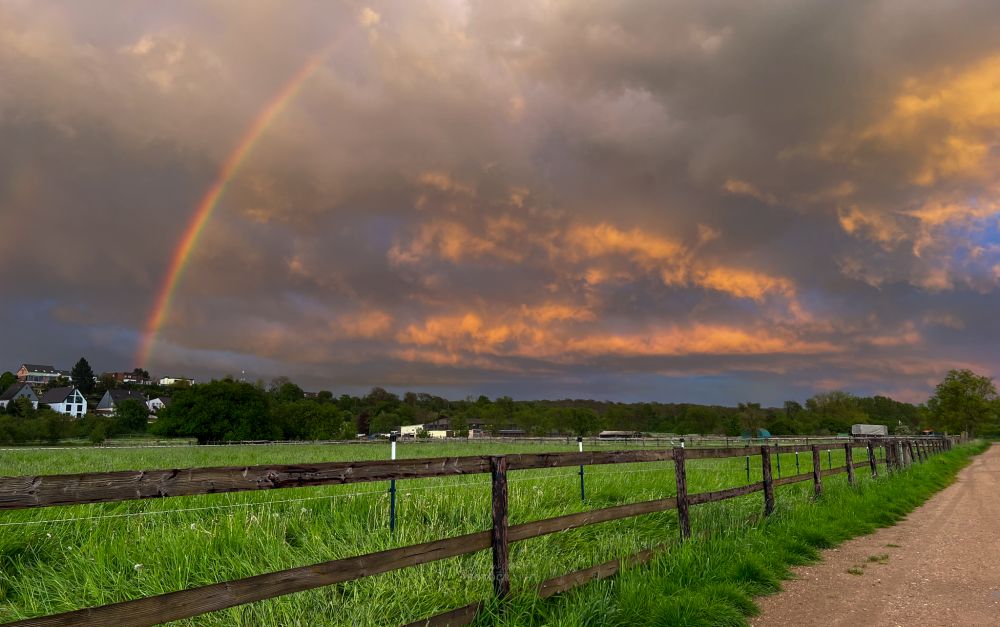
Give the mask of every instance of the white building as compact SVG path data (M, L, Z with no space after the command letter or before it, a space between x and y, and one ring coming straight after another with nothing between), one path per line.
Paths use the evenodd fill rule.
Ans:
M183 384L192 385L196 382L194 379L182 377L164 377L159 380L159 384L163 386L169 386L179 384Z
M150 412L155 414L160 410L169 405L171 401L171 397L165 396L150 398L146 403L146 404Z
M400 437L416 437L419 431L426 431L429 438L448 438L448 430L436 429L433 428L429 429L426 427L433 427L437 425L430 423L426 424L419 424L400 426Z
M40 403L47 405L57 412L67 414L75 418L83 417L87 412L87 402L83 394L73 387L61 387L48 390L40 400Z

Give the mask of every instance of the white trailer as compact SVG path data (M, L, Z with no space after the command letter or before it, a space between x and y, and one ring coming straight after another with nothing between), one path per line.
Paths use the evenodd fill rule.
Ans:
M888 436L888 427L884 425L870 424L853 424L851 430L851 434L854 436Z

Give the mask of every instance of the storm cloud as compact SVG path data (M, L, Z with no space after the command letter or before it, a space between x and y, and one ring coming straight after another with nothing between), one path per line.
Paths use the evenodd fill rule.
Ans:
M719 402L758 400L771 404L833 388L921 401L950 367L994 373L1000 290L1000 4L985 1L911 2L435 2L178 2L2 3L0 9L0 356L10 370L23 361L68 367L83 354L101 371L145 367L155 374L289 376L308 388L355 392L376 385L444 393ZM175 250L201 198L265 105L320 50L326 60L263 133L200 237L156 341L151 364L133 361Z

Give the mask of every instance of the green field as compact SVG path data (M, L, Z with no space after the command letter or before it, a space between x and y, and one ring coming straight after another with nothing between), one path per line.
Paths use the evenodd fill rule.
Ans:
M15 511L0 514L0 554L2 558L0 620L6 621L110 603L487 529L490 525L488 475L398 482L398 529L389 534L387 483L370 483ZM400 624L491 596L489 551L485 552L227 610L187 621L199 625L341 625ZM375 459L388 458L388 442L356 444L96 449L5 449L0 456L0 475L30 475L113 470ZM653 463L587 467L586 472L587 501L581 504L577 468L512 472L510 479L510 524L592 509L674 495L673 462ZM663 512L556 534L514 544L511 557L513 590L526 590L545 579L677 539L676 512ZM696 538L711 530L713 534L741 534L762 524L760 493L692 509L692 525ZM418 443L400 443L399 458L575 450L577 443ZM687 474L691 493L742 485L747 479L744 459L688 460ZM778 517L813 508L809 482L777 488ZM823 467L843 465L843 451L822 455ZM782 455L782 476L796 474L793 454ZM840 475L824 480L834 495L847 478ZM751 458L751 481L760 481L760 458ZM800 454L800 472L811 470L809 454ZM856 449L855 460L865 459L863 449ZM623 448L619 442L602 448Z

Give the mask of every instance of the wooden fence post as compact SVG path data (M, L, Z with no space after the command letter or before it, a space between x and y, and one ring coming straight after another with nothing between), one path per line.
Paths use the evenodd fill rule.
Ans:
M675 464L676 494L678 517L678 524L682 540L690 538L691 534L687 493L685 461L685 448L675 448L673 452Z
M877 467L877 462L874 445L873 441L869 438L867 442L867 447L868 455L872 478L877 478L878 474Z
M853 461L853 444L850 442L844 444L848 485L855 486L855 471Z
M760 447L761 453L762 474L764 490L764 511L766 517L774 511L775 505L774 490L772 474L771 461L769 447L765 445Z
M910 464L912 465L917 462L914 446L912 439L907 439L907 448L910 460Z
M820 454L818 445L814 444L811 446L812 454L814 491L816 497L822 496L821 463Z
M493 585L495 596L502 601L510 594L508 527L508 493L507 472L508 462L506 456L490 457L490 462L492 478L492 523Z

